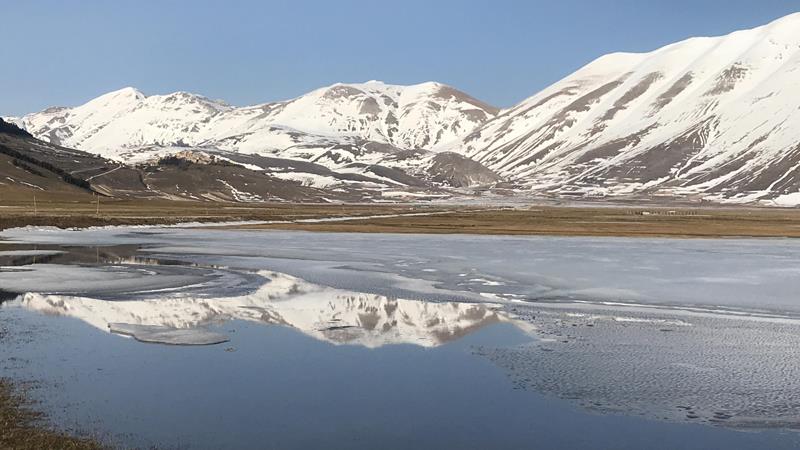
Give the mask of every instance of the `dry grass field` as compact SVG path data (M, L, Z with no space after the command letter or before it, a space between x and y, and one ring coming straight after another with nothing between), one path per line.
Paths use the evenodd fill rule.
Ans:
M733 209L719 208L686 208L682 209L630 207L555 207L547 206L518 209L452 209L449 213L424 216L381 218L342 222L260 225L248 225L240 228L255 229L296 229L312 231L409 233L445 233L514 235L603 236L658 237L800 237L800 209L748 208Z
M509 235L713 237L800 237L800 209L737 207L664 207L604 205L600 206L534 206L506 208L397 204L321 204L265 203L252 204L175 201L160 199L125 200L100 198L98 209L97 198L90 195L50 194L37 197L35 208L33 198L29 191L21 195L9 195L7 190L0 200L0 229L29 225L66 227L79 227L113 225L152 225L188 222L265 221L287 221L291 223L234 225L235 228L255 230L266 229L285 229L340 232L445 233ZM296 223L297 220L339 217L390 215L402 216L316 223Z
M257 204L196 202L155 199L121 200L102 198L98 207L97 198L89 195L77 199L73 196L62 197L50 195L44 198L37 198L35 208L32 195L12 201L0 199L0 229L30 225L43 226L54 226L64 228L115 225L153 225L192 222L259 221L280 221L332 217L384 214L399 214L433 209L410 206L374 205L306 204L271 203Z

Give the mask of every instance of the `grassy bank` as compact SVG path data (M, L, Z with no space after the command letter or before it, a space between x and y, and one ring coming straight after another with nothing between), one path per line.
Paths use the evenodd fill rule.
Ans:
M54 226L62 228L80 228L94 226L125 225L155 225L194 222L257 221L279 221L348 216L405 213L431 209L402 205L347 205L270 203L266 204L212 203L160 200L113 200L101 199L99 208L96 201L37 200L36 205L27 200L23 202L0 202L0 229L12 228L30 225L41 226Z
M685 208L681 209L628 207L532 207L523 209L459 209L443 215L436 215L369 219L354 221L304 224L249 225L238 228L255 229L289 229L315 231L449 234L589 236L667 237L800 237L800 209L750 208L731 209L723 208Z
M0 380L0 448L22 450L60 449L67 450L94 450L107 448L95 440L74 437L42 428L40 423L41 415L30 409L19 395L15 395L9 382L5 380Z

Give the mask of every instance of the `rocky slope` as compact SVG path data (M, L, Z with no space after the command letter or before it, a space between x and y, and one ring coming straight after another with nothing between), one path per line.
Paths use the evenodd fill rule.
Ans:
M193 152L155 159L145 164L133 166L85 152L40 141L0 120L0 201L11 203L20 201L31 202L33 197L74 201L91 201L92 196L97 195L121 198L164 198L184 200L253 202L266 201L367 201L380 194L361 186L356 186L345 192L334 192L303 185L299 181L288 180L211 155Z

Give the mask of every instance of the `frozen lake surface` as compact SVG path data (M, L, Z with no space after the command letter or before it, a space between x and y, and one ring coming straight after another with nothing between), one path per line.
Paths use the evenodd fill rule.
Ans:
M57 427L100 434L119 445L203 448L305 448L442 448L597 447L606 448L797 448L800 439L800 369L800 242L789 240L697 240L351 234L235 231L167 228L118 228L72 231L27 228L0 232L0 359L4 376L36 383L32 393Z

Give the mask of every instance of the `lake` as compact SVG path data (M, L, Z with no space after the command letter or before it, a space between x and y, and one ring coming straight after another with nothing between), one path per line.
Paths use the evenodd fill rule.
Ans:
M114 228L74 231L27 228L0 233L0 331L2 374L32 387L29 393L56 428L97 435L120 447L199 448L707 448L795 448L800 446L800 334L800 302L795 293L800 275L800 243L790 240L694 240L350 234L162 228Z

